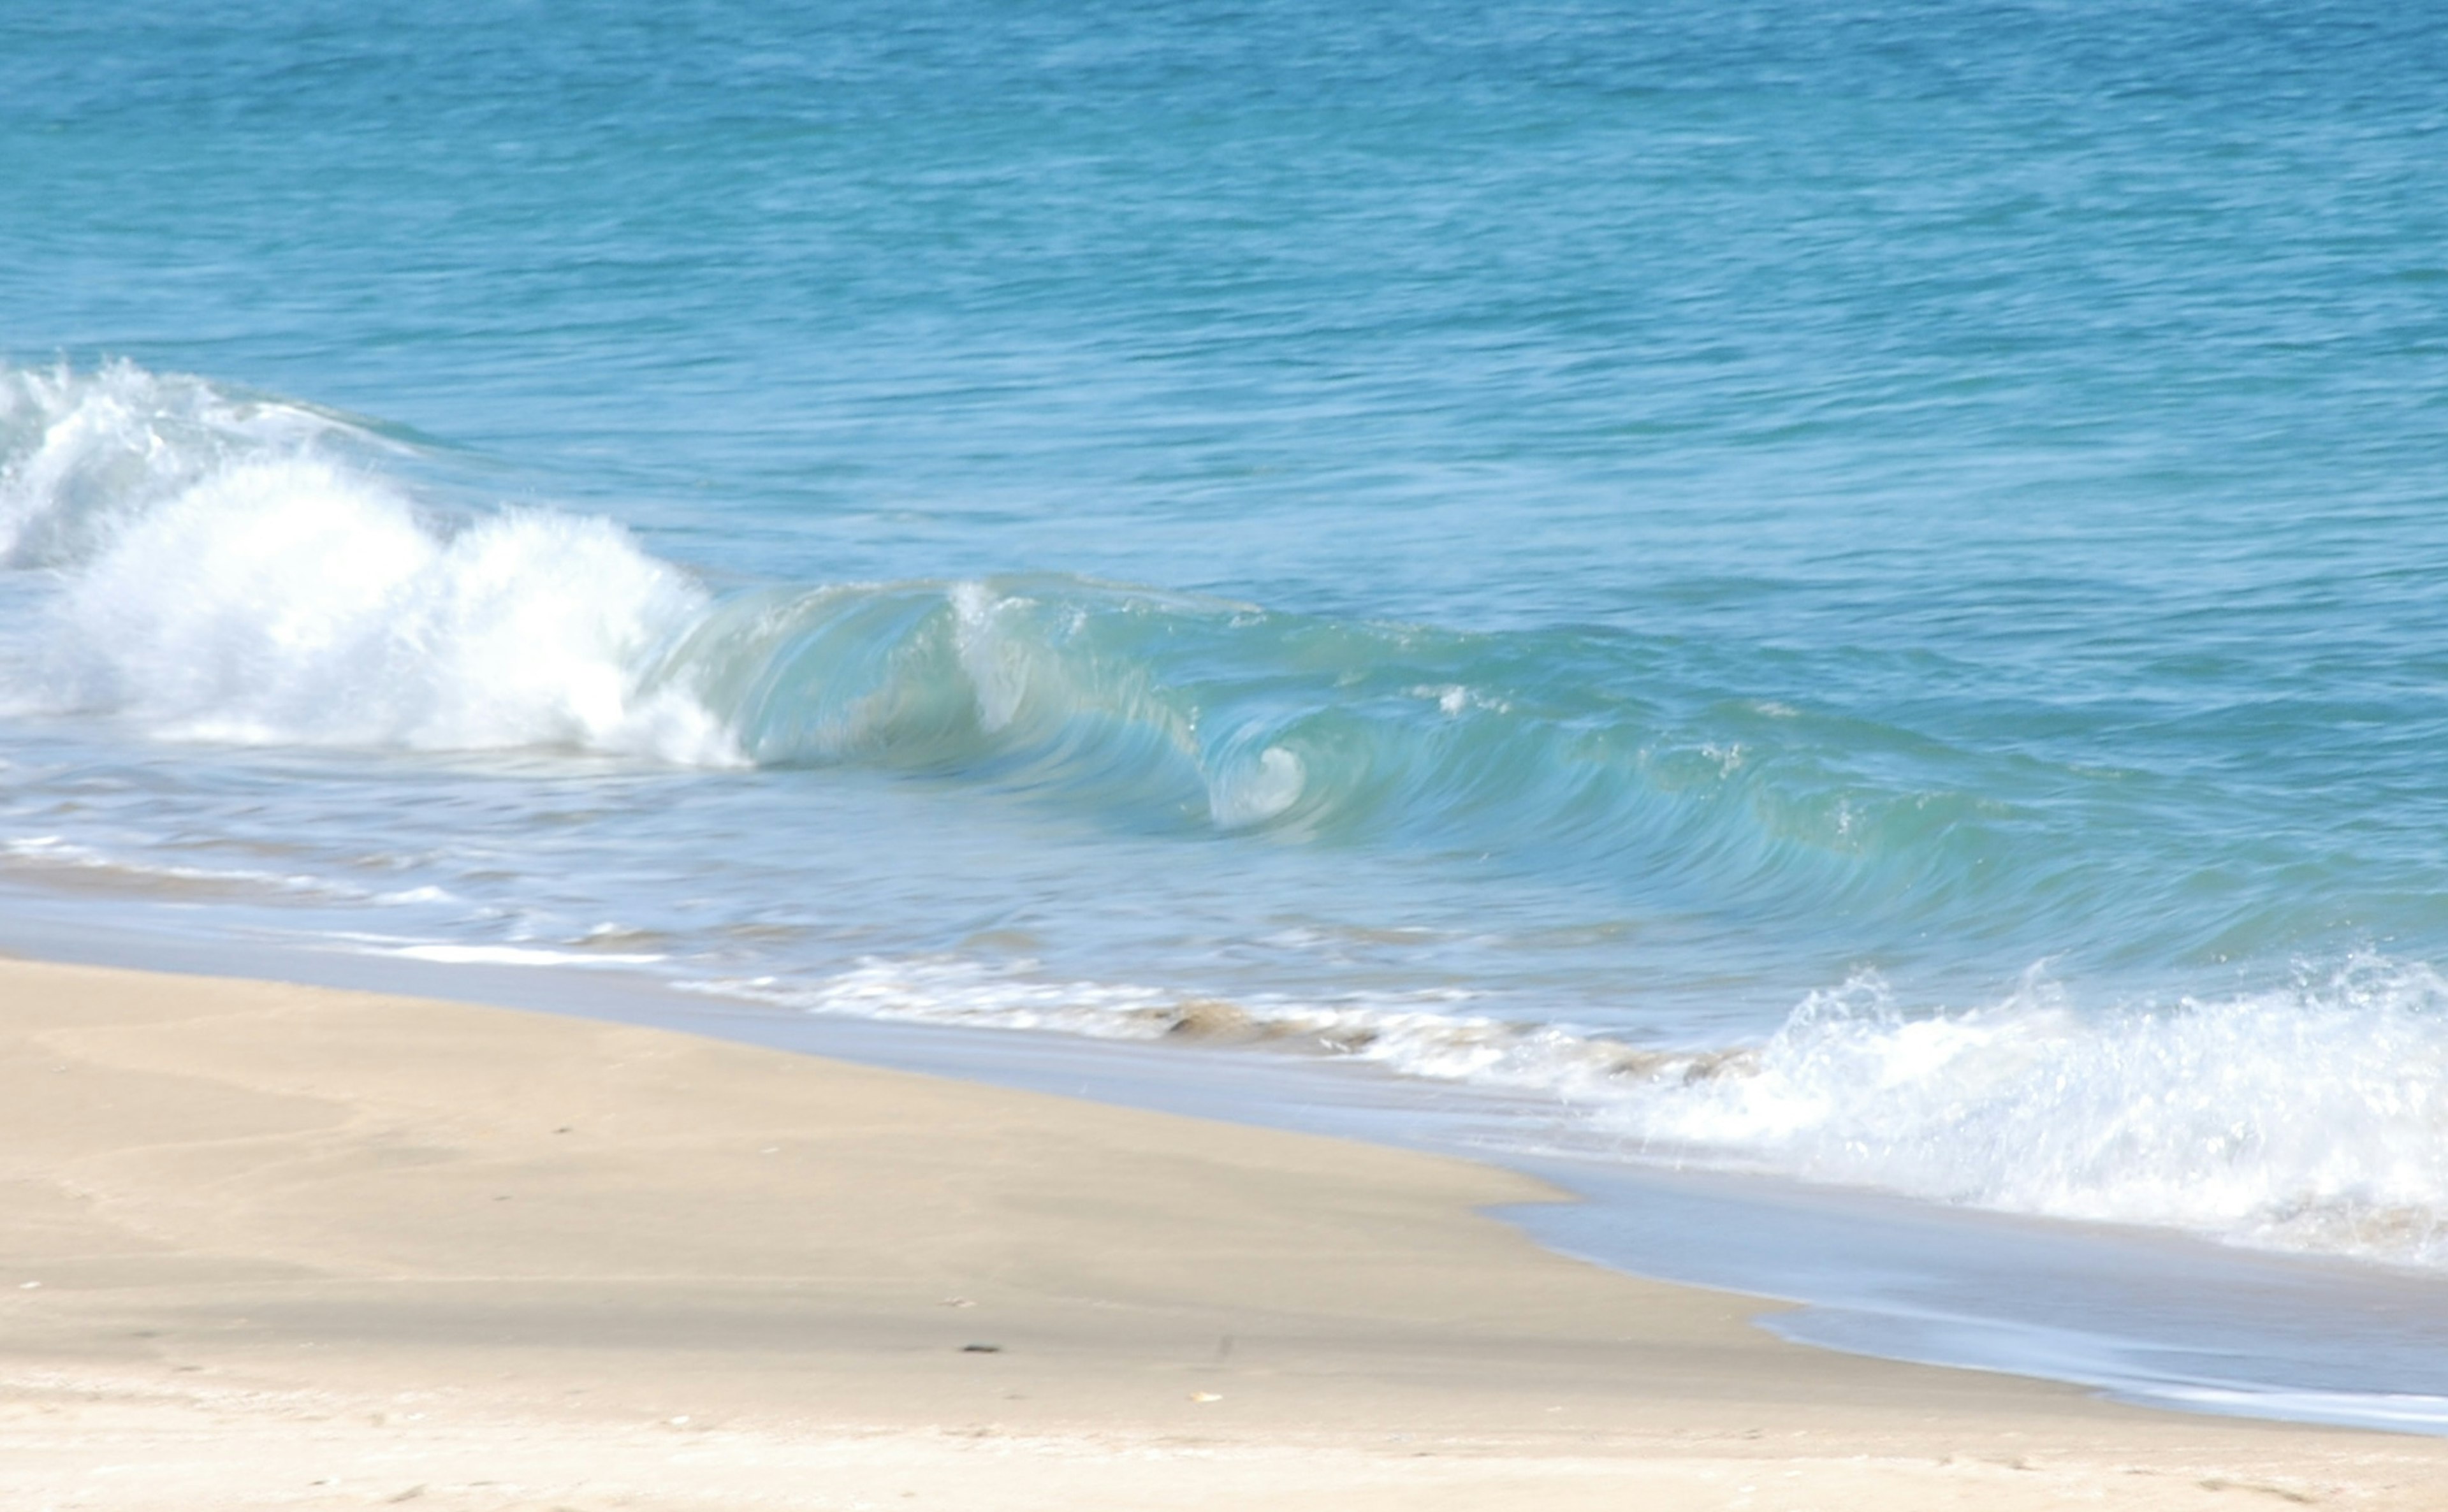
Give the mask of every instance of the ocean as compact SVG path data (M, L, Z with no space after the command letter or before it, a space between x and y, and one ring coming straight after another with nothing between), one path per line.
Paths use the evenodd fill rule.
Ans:
M1903 1304L1826 1343L2061 1373L2162 1401L2448 1428L2448 29L2436 7L2250 3L997 4L225 4L183 13L102 0L0 13L0 924L13 947L138 961L224 949L286 974L625 1003L755 1036L824 1031L985 1077L1056 1050L1185 1107L1232 1082L1247 1117L1353 1119L1555 1171L1647 1237L1553 1236L1620 1262L1838 1305L1937 1222L1983 1236L1953 1266L1947 1345ZM2005 1323L2002 1276L2071 1246L2101 1275L2242 1276L2181 1364L2135 1364L2152 1310L2107 1329L2089 1303ZM1829 1212L1872 1236L1849 1281L1770 1266ZM1748 1203L1741 1257L1666 1233L1673 1201ZM2407 1349L2316 1345L2383 1292ZM2259 1345L2277 1287L2304 1349Z

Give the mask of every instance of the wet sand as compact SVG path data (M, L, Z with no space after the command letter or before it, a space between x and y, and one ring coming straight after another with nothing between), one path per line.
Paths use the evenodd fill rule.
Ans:
M1553 1196L1525 1177L1452 1159L1080 1102L574 1019L288 986L0 962L0 1505L68 1508L554 1508L1368 1509L2245 1507L2291 1503L2448 1508L2448 1443L2128 1409L2053 1384L1852 1358L1785 1344L1753 1326L1760 1301L1639 1280L1546 1253L1478 1209Z

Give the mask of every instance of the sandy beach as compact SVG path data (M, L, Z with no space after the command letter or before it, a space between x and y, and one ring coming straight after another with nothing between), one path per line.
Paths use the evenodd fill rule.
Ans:
M12 962L0 967L0 1503L12 1508L1603 1508L2448 1506L2448 1444L2130 1409L2048 1384L1844 1357L1784 1344L1751 1324L1765 1303L1630 1278L1543 1252L1477 1209L1553 1196L1523 1177L1448 1159L1088 1104L554 1016L302 987Z

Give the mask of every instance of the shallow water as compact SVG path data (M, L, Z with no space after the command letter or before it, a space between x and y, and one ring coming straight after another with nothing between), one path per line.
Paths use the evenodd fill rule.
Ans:
M1159 8L438 6L409 19L245 3L141 28L107 5L0 25L0 888L38 944L81 928L353 951L373 968L586 967L755 1011L1330 1052L1411 1080L1502 1094L1521 1150L1558 1150L2432 1271L2448 1262L2448 791L2435 756L2448 729L2448 193L2447 22L2345 7L1693 5Z

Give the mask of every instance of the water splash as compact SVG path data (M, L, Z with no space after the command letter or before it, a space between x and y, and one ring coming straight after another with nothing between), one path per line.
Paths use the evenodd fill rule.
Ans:
M554 746L712 764L737 759L727 732L682 690L643 685L656 652L703 614L708 597L681 572L646 555L608 521L518 510L455 524L420 507L400 487L335 454L363 433L344 422L288 406L237 401L191 379L161 378L120 364L86 379L65 373L6 374L0 422L10 447L0 473L0 523L10 562L48 567L60 581L15 691L19 701L121 716L168 739L436 749Z
M2078 1010L2063 988L2037 971L2002 1001L1966 1011L1905 1014L1874 976L1811 998L1747 1061L1746 1073L1681 1085L1630 1087L1600 1121L1644 1145L1717 1154L1810 1178L1876 1186L1940 1200L2052 1216L2180 1227L2266 1245L2448 1265L2448 985L2430 967L2362 955L2326 973L2302 972L2289 984L2228 996Z

